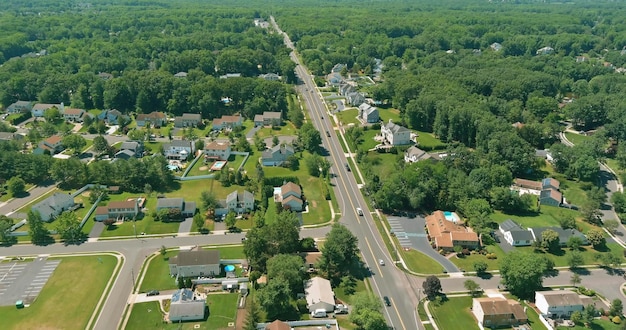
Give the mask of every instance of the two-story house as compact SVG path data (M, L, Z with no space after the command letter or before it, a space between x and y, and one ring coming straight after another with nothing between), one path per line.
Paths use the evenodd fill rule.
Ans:
M512 299L506 299L502 297L487 297L485 298L473 298L472 302L472 312L481 326L484 328L492 328L517 326L528 322L528 318L523 308L520 303Z
M503 235L506 242L513 246L530 246L534 241L534 237L531 231L523 228L512 220L511 219L507 219L499 225L499 230Z
M237 192L239 191L234 191L227 195L226 199L218 201L219 207L215 209L215 215L220 216L224 215L232 211L238 214L246 213L254 210L254 195L250 192L245 190L241 193Z
M583 311L584 307L582 300L577 293L567 290L555 290L553 291L539 291L535 292L535 304L540 313L550 318L569 318L574 311Z
M201 114L187 113L183 113L182 116L176 116L174 120L174 127L178 128L191 127L195 127L199 126L202 122Z
M358 110L358 118L364 123L377 123L380 121L379 112L378 108L374 107L369 104L365 103L363 103L359 105Z
M282 113L280 112L270 112L266 111L262 113L264 114L259 114L255 115L254 119L254 123L255 127L264 126L280 126L282 123Z
M230 157L231 151L231 146L229 141L221 142L214 141L205 145L204 149L205 159L226 160Z
M164 151L164 155L165 155L167 159L186 160L189 156L193 156L195 150L195 145L193 141L183 140L173 140L169 143L163 144Z
M426 226L430 240L434 247L438 249L442 249L448 251L452 251L456 245L463 248L474 249L480 246L480 241L478 235L465 226L462 226L447 219L443 211L436 211L426 217Z
M59 135L54 135L44 140L39 143L38 147L33 150L33 154L45 154L47 150L47 152L52 155L56 154L60 152L64 149L62 142L62 137Z
M404 158L405 163L412 163L427 160L437 161L440 160L440 155L427 153L426 151L420 149L415 146L411 146L405 151Z
M113 110L106 110L101 112L97 117L98 120L104 120L107 124L112 125L116 125L120 124L123 120L125 121L129 121L130 119L128 116L123 114L119 111L115 109L111 109Z
M81 109L73 108L65 108L63 111L62 115L64 119L64 120L74 122L81 122L83 121L83 117L85 113L85 110Z
M393 123L391 118L388 123L381 125L381 132L382 138L384 143L394 146L399 145L406 145L411 143L410 134L410 130L402 126Z
M212 124L212 130L221 130L227 128L231 129L236 127L240 127L242 124L243 120L241 115L237 115L227 116L225 115L220 118L217 118L213 119Z
M280 166L287 161L290 156L294 155L294 150L292 146L283 144L280 144L262 152L262 155L260 160L263 166Z
M218 249L211 249L209 250L202 250L182 251L176 256L169 258L169 264L170 276L175 277L187 277L210 276L215 276L220 274L220 254Z
M115 154L115 158L127 159L132 158L140 158L143 156L144 148L143 142L139 141L126 141L121 143L120 150Z
M31 111L32 107L32 106L31 102L27 101L16 101L7 107L7 113L11 114L22 113L26 113Z
M300 186L292 182L288 182L279 188L278 192L275 196L275 201L280 202L284 209L288 209L292 211L299 212L304 209L304 203L302 195L302 190Z
M149 123L153 127L157 128L162 126L166 124L167 120L166 114L162 112L155 111L148 114L138 114L136 117L136 121L137 127L144 127Z
M194 215L197 209L196 207L196 203L192 201L186 201L182 198L158 198L157 201L156 212L166 209L176 209L180 210L182 217L189 217Z
M95 212L95 221L103 221L109 219L122 220L135 218L139 213L139 207L137 198L125 201L112 201L107 204L109 205L98 207Z
M59 109L60 112L62 112L64 108L63 104L52 104L36 103L31 109L31 113L32 117L44 117L44 114L48 109L55 108Z

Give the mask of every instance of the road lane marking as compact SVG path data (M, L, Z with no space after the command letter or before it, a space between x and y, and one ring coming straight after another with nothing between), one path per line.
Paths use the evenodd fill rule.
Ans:
M392 306L398 316L399 319L402 326L402 329L407 329L404 324L400 315L399 311L396 306L396 304L392 297L390 297L391 303L392 301Z
M382 277L380 278L384 277L384 276L380 267L378 260L376 260L375 255L369 243L369 242L365 236L364 238L367 246L370 251L371 254L374 258L376 262L376 266L378 270L378 274Z

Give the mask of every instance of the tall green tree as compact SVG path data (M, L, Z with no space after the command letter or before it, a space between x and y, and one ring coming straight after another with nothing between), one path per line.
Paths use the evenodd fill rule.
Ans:
M261 306L267 315L267 319L284 319L293 309L289 302L290 302L291 293L288 282L280 278L276 278L268 282L267 286L259 290L257 297Z
M352 299L352 309L349 316L349 320L356 325L358 329L363 330L369 329L382 330L388 328L381 312L382 307L379 299L375 295L364 292L358 292Z
M56 226L57 232L60 236L63 241L67 244L74 244L83 242L86 238L86 234L82 231L80 226L80 222L74 212L64 212L56 218L57 225Z
M278 254L267 260L267 270L268 280L277 279L281 279L287 282L294 298L297 293L304 291L303 290L304 270L304 261L299 255L289 254Z
M44 245L49 243L53 240L48 229L44 225L43 221L39 212L30 210L27 215L27 221L29 225L29 234L31 238L32 243L36 245Z
M534 296L534 292L542 288L543 278L546 267L545 260L536 254L519 251L513 251L503 257L500 263L500 271L502 282L508 289L511 293L521 298L529 298Z
M430 275L426 279L422 285L424 292L428 298L429 300L433 300L436 296L438 296L442 289L440 279L435 276Z
M336 286L342 277L349 274L358 265L359 259L358 239L344 226L336 222L327 234L325 243L321 249L322 254L318 266Z
M11 245L17 243L17 237L11 235L10 229L13 225L13 219L10 218L4 215L0 215L0 245L6 246Z
M15 176L8 180L6 183L8 187L9 192L15 197L15 196L19 196L25 193L25 189L26 185L25 181L20 177L19 176Z

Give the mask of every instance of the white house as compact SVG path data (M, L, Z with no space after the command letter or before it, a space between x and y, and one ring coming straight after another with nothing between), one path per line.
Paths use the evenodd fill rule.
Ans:
M378 123L380 120L379 114L379 110L375 107L374 107L369 104L365 103L361 103L358 108L358 117L362 122L367 123Z
M552 54L554 51L555 50L551 47L547 46L542 48L541 48L536 51L536 55L545 55Z
M307 281L304 282L304 287L307 306L310 312L313 312L317 310L322 309L328 312L333 312L335 307L335 297L329 280L316 276Z
M63 104L50 104L36 103L31 109L32 118L33 117L43 117L45 112L49 109L54 108L56 108L60 110L60 112L63 112L64 108Z
M44 222L49 222L57 216L63 212L71 209L75 205L73 197L70 194L58 193L53 194L53 195L34 205L31 209L34 212L38 212Z
M440 160L440 159L437 154L430 154L423 150L422 150L415 146L410 146L406 151L404 155L404 161L407 163L412 163L430 159L435 161Z
M164 155L168 159L186 160L191 154L193 157L195 146L193 141L183 140L173 140L169 143L163 145L164 149Z
M529 246L533 244L534 238L533 234L529 229L524 229L519 225L512 220L508 219L499 225L499 230L503 235L505 239L510 245L515 246Z
M221 142L213 141L204 146L204 150L205 158L213 158L219 160L226 160L230 157L231 151L231 146L229 141Z
M381 125L381 134L384 142L390 145L396 146L397 145L405 145L411 143L410 134L410 130L402 126L393 123L390 118L389 123Z
M254 195L250 192L245 190L241 193L234 191L226 196L226 200L219 200L219 207L215 208L215 215L220 216L226 214L231 211L240 214L248 212L254 210Z
M178 276L183 277L214 276L220 274L220 255L219 250L212 249L210 250L182 251L176 256L170 258L169 261L170 276L174 277Z
M573 312L583 310L584 306L582 301L578 294L574 292L566 290L556 290L552 291L537 291L535 294L535 304L538 310L544 315L546 315L551 318L569 318Z
M262 155L260 160L263 166L280 166L288 160L290 156L294 155L295 152L292 146L283 144L280 144L262 152Z
M177 322L198 320L202 320L205 318L205 314L207 307L205 299L200 299L195 296L193 291L189 289L183 288L173 293L171 300L169 313L168 317L170 321L174 323Z
M7 107L7 113L13 114L14 113L26 113L31 111L32 107L31 102L27 101L17 101Z

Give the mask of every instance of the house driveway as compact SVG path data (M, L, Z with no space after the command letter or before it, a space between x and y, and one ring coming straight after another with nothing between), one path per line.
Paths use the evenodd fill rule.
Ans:
M336 110L335 108L334 112L340 112L344 110L345 108L344 102L341 100L334 100L333 102L336 106Z
M98 238L101 234L103 231L105 227L104 223L100 221L95 221L95 222L90 232L88 237L91 238Z
M180 223L178 231L179 234L186 234L190 233L192 226L193 222L193 218L189 217L184 219L184 221Z
M412 248L423 253L437 261L449 273L455 273L460 272L459 268L446 258L440 254L434 249L431 246L424 228L425 228L425 219L419 215L414 218L393 216L387 216L387 219L392 231L395 235L403 248Z
M255 133L260 129L264 127L260 126L255 126L247 133L246 134L246 139L250 139L254 138Z

